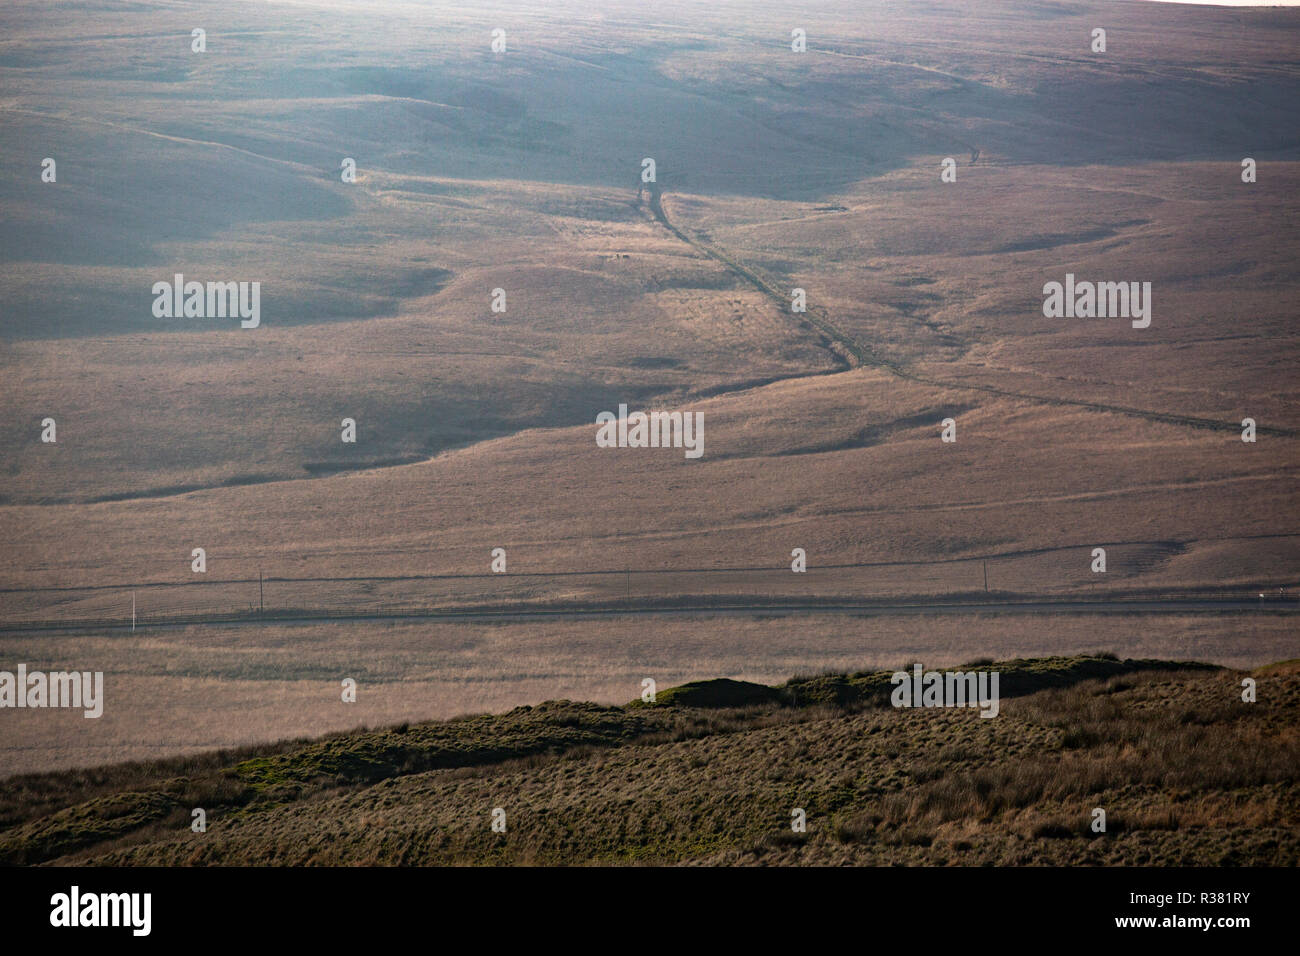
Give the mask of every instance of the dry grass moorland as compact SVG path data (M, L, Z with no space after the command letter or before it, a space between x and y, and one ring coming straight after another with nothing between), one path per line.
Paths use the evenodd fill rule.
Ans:
M711 680L662 691L654 703L608 707L564 700L442 723L413 724L177 759L11 779L0 785L0 859L10 863L86 863L120 865L569 864L669 864L1186 865L1293 864L1300 849L1297 785L1300 673L1293 662L1257 669L1258 702L1240 700L1242 673L1199 664L1084 657L972 663L1001 673L1002 709L992 720L968 709L899 710L889 706L889 672L795 678L778 686ZM207 811L206 833L190 829L195 806ZM795 808L807 814L806 833L790 827ZM1105 833L1091 829L1096 807L1106 810ZM505 811L505 833L490 828L495 808Z
M718 677L775 685L795 674L1115 652L1123 659L1195 660L1244 671L1300 656L1294 612L1300 560L1296 198L1300 193L1300 12L1149 3L985 2L663 3L185 2L15 2L0 8L0 665L104 671L110 699L99 721L64 712L0 710L7 859L157 861L1294 862L1294 674L1282 668L1254 711L1232 704L1233 671L1145 672L1018 696L995 722L872 708L623 709L645 676L665 687ZM258 746L287 760L289 740L406 722L413 763L380 779L255 779L213 753ZM705 453L596 447L595 416L619 406L703 413ZM152 316L152 284L174 276L261 282L261 322ZM1044 318L1041 288L1065 277L1152 283L1152 320ZM543 741L461 765L419 763L461 735ZM217 823L204 841L173 832L187 802L211 794ZM520 810L510 837L494 843L479 825L504 790ZM1123 825L1102 841L1078 831L1095 802L1111 802ZM797 796L815 821L805 841L776 836ZM655 189L638 190L642 158L657 160ZM361 682L356 705L338 701L342 677ZM1045 601L1092 602L1094 609L1022 608ZM57 796L42 797L28 775L46 771ZM1105 55L1088 49L1096 25L1109 31ZM491 549L507 550L507 573L490 572ZM807 52L790 51L793 27L807 30ZM57 183L40 180L43 158L57 159ZM343 418L356 419L356 444L339 440ZM1257 160L1257 182L1241 182L1242 158Z

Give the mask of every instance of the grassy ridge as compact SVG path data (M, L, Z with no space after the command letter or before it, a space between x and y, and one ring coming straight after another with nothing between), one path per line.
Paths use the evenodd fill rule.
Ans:
M989 721L968 710L897 711L888 706L890 671L797 678L777 687L725 680L690 683L619 708L558 700L501 714L343 734L240 752L10 780L0 786L0 861L16 864L88 859L116 863L234 863L915 862L1296 862L1299 670L1288 663L1259 671L1260 702L1240 702L1240 674L1205 665L1089 656L967 665L1000 672L1003 714ZM507 809L508 833L491 833L487 815L493 806ZM1089 829L1093 806L1108 808L1108 833L1100 837ZM794 833L787 823L795 806L807 811L808 833ZM209 832L190 833L190 810L206 810Z
M784 685L773 687L726 679L692 682L656 695L656 705L707 707L730 707L777 703L788 706L886 704L894 688L892 671L872 671L845 675L835 674L793 678ZM1215 670L1214 666L1196 662L1177 662L1153 660L1121 660L1109 653L1082 657L1057 657L995 662L991 660L972 661L956 669L965 672L996 671L1000 676L1000 694L1007 697L1020 696L1049 688L1069 686L1083 680L1100 679L1152 670Z

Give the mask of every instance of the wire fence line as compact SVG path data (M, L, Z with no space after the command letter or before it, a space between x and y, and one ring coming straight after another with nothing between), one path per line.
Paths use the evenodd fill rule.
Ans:
M1206 610L1289 609L1300 606L1300 587L1292 582L1266 584L1178 585L1141 572L1095 574L1036 556L997 564L978 559L917 564L848 564L813 567L796 574L788 567L653 569L467 574L308 576L273 575L84 586L0 590L0 630L19 631L80 626L93 628L229 621L447 615L483 613L566 613L700 609L798 609L964 604L1002 607L1011 604L1104 604L1158 602Z

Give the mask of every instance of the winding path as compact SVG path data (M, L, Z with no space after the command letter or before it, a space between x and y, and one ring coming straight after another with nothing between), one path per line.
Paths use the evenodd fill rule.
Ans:
M947 389L974 391L1047 405L1076 407L1136 417L1151 421L1226 432L1240 433L1241 423L1085 400L1037 395L994 386L951 381L915 373L898 363L878 355L834 324L819 306L815 315L813 311L803 314L804 321L818 333L827 347L849 368L863 366L882 369L904 380ZM653 218L674 236L704 255L716 261L753 286L774 302L783 314L789 314L789 298L769 281L716 246L690 235L671 221L664 209L659 185L651 183L648 206ZM1296 438L1300 430L1261 425L1256 428L1257 434Z

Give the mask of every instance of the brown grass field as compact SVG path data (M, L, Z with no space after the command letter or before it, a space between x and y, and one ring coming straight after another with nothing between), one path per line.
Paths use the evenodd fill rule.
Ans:
M1240 673L1199 665L1077 657L998 662L1007 699L995 720L971 710L895 710L889 706L887 673L791 680L778 688L708 681L661 694L654 706L605 707L562 701L445 723L415 724L234 752L23 778L0 785L0 860L9 863L356 865L491 863L627 864L1221 865L1293 863L1300 848L1295 774L1300 677L1294 662L1257 670L1258 703L1240 702ZM207 832L191 832L190 807L208 813ZM807 814L806 833L788 826L795 807ZM506 832L489 829L493 807L505 812ZM1108 814L1104 833L1090 827L1098 806Z

